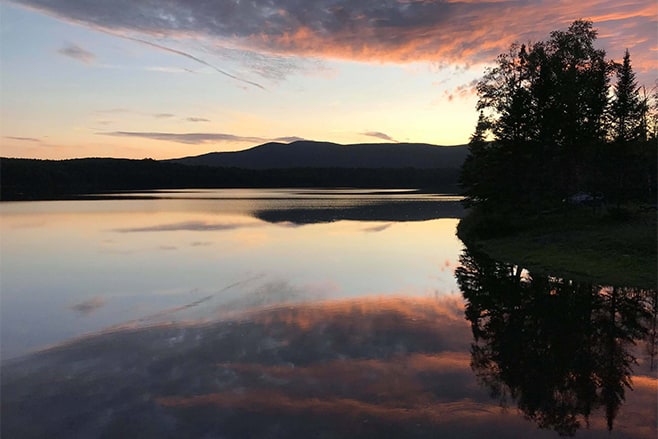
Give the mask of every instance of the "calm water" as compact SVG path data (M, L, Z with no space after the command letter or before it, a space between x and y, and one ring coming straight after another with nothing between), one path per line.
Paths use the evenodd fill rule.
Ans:
M132 194L159 198L15 203L2 203L2 357L6 359L92 331L115 325L206 318L226 310L300 301L386 295L432 296L458 294L453 272L461 247L455 235L456 218L461 212L454 198L429 195L408 195L399 190L384 194L347 191L222 190L214 191ZM403 221L406 216L427 221Z
M3 437L320 437L530 437L556 437L557 433L606 438L610 421L617 437L656 437L656 380L651 367L651 321L655 325L655 293L625 288L606 288L537 277L464 249L454 232L462 211L455 197L401 191L323 190L208 190L124 194L108 199L0 204L1 213L3 408Z

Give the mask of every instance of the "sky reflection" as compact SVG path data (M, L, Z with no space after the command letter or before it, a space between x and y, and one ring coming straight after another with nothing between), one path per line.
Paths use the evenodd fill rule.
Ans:
M396 214L421 206L425 213L433 211L427 194L401 201L398 194L366 194L366 201L324 193L317 200L295 192L291 200L250 193L249 199L205 192L201 198L162 198L20 203L0 203L2 267L2 437L203 437L220 433L225 437L438 437L556 437L556 430L583 437L655 438L658 383L642 342L653 296L626 288L599 288L533 275L519 267L490 261L465 249L455 235L456 217L401 220ZM373 201L394 211L394 217L345 218ZM336 221L321 215L300 223L293 214L329 208L338 212ZM283 222L268 222L258 215L275 212Z
M212 296L208 303L168 315L167 319L209 318L215 308L234 305L239 298L259 296L272 285L285 283L298 292L296 301L333 297L355 297L373 294L449 294L458 290L450 270L441 270L448 259L455 266L461 244L454 235L456 219L442 219L438 213L426 221L354 220L299 224L288 221L271 223L255 217L255 212L284 212L301 208L308 210L330 207L338 213L374 203L404 209L404 204L441 205L444 198L428 194L411 194L407 191L354 191L209 190L157 192L154 199L128 199L13 203L0 203L2 314L1 356L5 359L76 336L135 321Z
M204 323L164 324L137 329L112 331L73 342L6 364L3 373L3 433L16 433L29 424L34 431L58 432L62 435L160 437L165 434L195 438L220 432L226 437L305 437L322 434L334 437L437 437L557 437L551 430L541 430L514 411L500 406L478 382L471 368L471 333L461 297L445 296L436 298L399 296L330 300L274 306L265 305L225 315L222 320ZM612 434L608 433L603 412L593 412L587 429L579 430L578 437L655 437L657 379L646 376L634 376L635 390L629 394ZM34 418L35 411L48 401L49 395L56 395L61 403ZM48 376L49 386L42 386L44 373ZM65 422L75 415L76 423Z

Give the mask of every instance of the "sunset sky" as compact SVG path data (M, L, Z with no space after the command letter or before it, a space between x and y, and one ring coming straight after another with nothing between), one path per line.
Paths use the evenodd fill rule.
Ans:
M640 83L652 87L658 77L658 3L654 0L342 0L0 0L0 109L0 155L12 157L61 158L98 156L167 158L243 149L272 140L288 142L297 139L323 140L341 143L388 142L423 142L446 145L466 143L477 118L473 85L488 64L514 41L526 42L546 39L551 30L566 29L575 18L591 19L599 32L598 46L606 50L608 57L620 61L627 47Z

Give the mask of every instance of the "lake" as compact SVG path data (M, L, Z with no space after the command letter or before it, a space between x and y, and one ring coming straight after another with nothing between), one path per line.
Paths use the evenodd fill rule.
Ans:
M121 193L77 200L1 203L1 328L3 437L525 437L556 437L558 433L588 437L617 437L656 437L655 292L572 282L555 276L534 276L517 266L493 261L462 244L454 232L463 212L458 197L405 190L231 189Z

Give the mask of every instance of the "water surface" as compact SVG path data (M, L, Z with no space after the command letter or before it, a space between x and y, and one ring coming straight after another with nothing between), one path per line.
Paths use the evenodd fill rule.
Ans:
M2 204L2 437L260 437L498 437L502 438L566 436L655 438L658 383L655 373L657 296L654 291L580 283L552 275L533 274L516 265L497 262L463 245L454 234L462 210L455 197L406 191L320 190L208 190L117 194L100 199Z
M333 298L402 294L426 296L458 293L452 274L461 245L454 232L461 209L456 198L431 194L416 194L409 191L315 190L247 190L181 191L116 194L116 199L1 203L2 269L2 359L6 359L76 336L115 325L140 324L212 317L216 312L265 304Z

